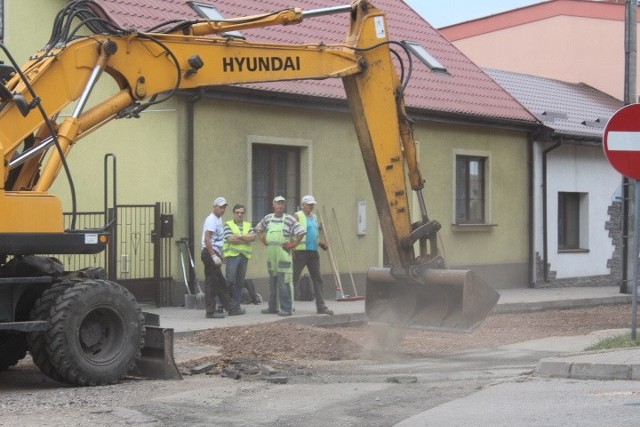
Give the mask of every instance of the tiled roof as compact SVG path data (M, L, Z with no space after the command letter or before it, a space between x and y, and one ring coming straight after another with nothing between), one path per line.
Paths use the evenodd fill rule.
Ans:
M537 122L533 116L481 70L401 0L376 0L371 3L387 14L390 40L412 40L420 43L447 68L449 74L433 72L415 58L412 79L405 94L407 106L422 110L426 114L433 113L471 116L485 120L501 120L521 122L531 124ZM189 20L198 17L185 0L95 0L103 6L112 19L122 27L144 31L162 22L179 18ZM298 25L273 27L242 31L248 40L259 42L286 43L338 43L343 42L349 27L348 14L336 14L309 19ZM292 6L310 10L349 4L351 0L302 0L294 2L283 0L198 0L199 3L212 4L226 19L277 11ZM267 83L246 86L260 90L337 99L345 98L341 81L337 79Z
M592 87L582 83L577 84L529 75L494 69L485 68L484 71L503 87L534 114L548 127L554 130L554 134L574 138L601 139L605 125L610 117L624 105L621 101Z

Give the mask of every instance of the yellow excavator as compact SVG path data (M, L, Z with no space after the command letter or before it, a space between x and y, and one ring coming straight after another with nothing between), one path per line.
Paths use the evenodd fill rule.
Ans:
M40 370L57 381L81 386L115 383L137 366L147 376L174 377L171 332L149 326L134 297L119 284L106 280L98 268L68 273L58 261L41 254L100 253L109 241L109 224L98 230L64 229L61 200L48 191L62 170L68 174L66 159L75 144L114 118L138 116L141 111L181 91L211 86L288 80L342 78L379 219L389 268L373 268L367 272L366 313L370 321L396 328L471 329L488 315L499 295L470 271L447 270L437 246L439 223L428 218L411 121L405 113L403 93L408 83L405 74L401 79L392 62L391 44L408 53L405 43L389 41L385 15L366 0L358 0L349 5L308 11L292 8L273 13L218 21L198 20L165 23L147 32L119 28L96 1L74 0L57 14L50 41L20 68L2 45L9 62L0 66L0 178L0 371L14 365L29 351ZM344 43L334 45L321 43L300 45L257 43L229 36L234 32L268 26L298 24L305 19L336 13L348 14L349 27ZM120 88L104 100L91 99L93 107L86 108L98 80L107 76ZM412 221L409 205L410 191L416 192L420 213ZM64 108L71 108L72 114L61 117Z

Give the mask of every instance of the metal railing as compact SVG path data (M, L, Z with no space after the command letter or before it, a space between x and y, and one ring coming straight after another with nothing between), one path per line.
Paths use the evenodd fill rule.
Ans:
M162 237L160 233L160 216L170 214L171 208L170 202L159 202L155 204L125 205L117 205L117 220L115 228L111 230L111 241L107 250L98 254L50 254L63 262L66 270L73 271L88 267L104 267L110 279L115 281L146 279L157 279L171 277L171 264L172 250L171 239ZM76 216L76 229L95 229L102 228L106 222L104 212L78 212ZM64 213L65 228L71 227L72 213ZM108 212L112 216L112 208Z

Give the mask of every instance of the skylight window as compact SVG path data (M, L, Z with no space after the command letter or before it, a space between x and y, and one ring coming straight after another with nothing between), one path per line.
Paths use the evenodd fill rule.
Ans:
M213 6L209 4L200 3L196 2L189 2L192 8L202 17L212 21L224 21L225 19L219 11ZM245 39L245 36L239 31L232 31L223 33L224 36Z
M423 47L420 43L411 41L404 41L403 44L422 62L430 69L435 72L446 73L448 74L446 67L440 62Z

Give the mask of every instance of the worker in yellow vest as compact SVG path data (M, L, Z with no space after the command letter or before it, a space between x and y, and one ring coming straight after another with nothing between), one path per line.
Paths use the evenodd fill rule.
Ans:
M224 223L224 238L223 253L226 259L226 279L230 294L233 301L236 306L240 306L247 268L248 262L252 255L252 247L251 243L256 239L255 231L249 222L244 220L246 212L245 206L241 204L236 204L233 208L233 219ZM259 304L258 298L254 290L249 290L253 304Z
M335 313L327 307L323 298L323 282L320 270L320 260L318 251L318 247L327 250L328 244L320 239L317 216L312 212L317 202L312 195L305 195L301 200L301 210L295 213L294 215L306 233L298 245L292 250L293 268L293 280L294 286L297 286L302 270L307 267L312 280L317 312L319 314L333 315Z

